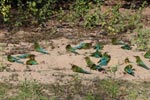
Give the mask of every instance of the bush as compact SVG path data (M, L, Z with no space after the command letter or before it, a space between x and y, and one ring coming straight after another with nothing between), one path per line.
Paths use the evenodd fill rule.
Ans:
M0 12L3 17L3 23L7 23L11 28L16 27L22 26L37 25L42 24L48 20L52 18L54 18L53 15L60 21L68 21L69 23L73 22L75 26L76 25L82 26L89 29L96 28L94 27L100 26L101 30L111 35L114 35L127 32L141 27L141 12L142 10L145 6L146 2L144 2L140 8L133 14L127 14L129 13L124 14L119 11L121 6L122 5L117 5L110 8L106 9L106 11L102 11L101 9L104 2L104 0L66 0L62 1L56 0L24 0L26 1L20 0L15 0L11 1L5 0L1 0L1 8Z
M149 41L150 35L150 29L145 29L147 30L141 29L140 30L136 30L136 34L134 37L133 35L132 44L136 44L137 45L137 49L140 50L144 51L150 49L150 39Z
M2 14L3 18L3 23L8 23L12 25L19 26L25 25L29 25L33 24L31 25L42 24L40 23L47 21L45 20L49 19L53 12L54 7L55 9L56 3L57 0L32 0L34 1L28 0L25 1L21 0L16 0L16 1L14 4L13 1L9 1L8 3L8 0L2 0L1 5L2 5L1 8L0 13Z

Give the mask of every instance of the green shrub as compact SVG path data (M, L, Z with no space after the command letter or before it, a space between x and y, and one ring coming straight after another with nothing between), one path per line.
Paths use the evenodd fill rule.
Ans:
M132 44L136 44L137 45L137 49L140 50L146 50L150 49L150 39L149 41L150 35L150 29L140 29L142 30L137 30L136 33L136 35L134 35L132 40Z
M60 21L74 22L74 25L79 25L82 27L86 27L84 28L91 29L97 27L97 26L101 28L101 30L111 35L121 34L122 33L131 32L135 29L140 29L142 26L141 21L142 15L141 13L145 5L145 3L143 3L143 4L138 10L134 10L134 13L127 13L129 12L124 13L120 12L120 9L121 5L117 4L119 5L114 6L111 8L107 8L106 10L102 11L101 9L103 6L103 1L98 1L96 0L92 2L88 0L75 0L74 4L72 4L66 14L65 11L66 10L61 9L62 14L61 12L59 15L61 16L58 16Z
M96 14L90 14L92 15L88 14L90 15L86 15L84 19L84 26L88 28L92 28L96 26L97 25L98 25L99 20L99 16Z
M139 29L142 27L141 23L142 13L141 15L142 10L145 6L146 2L143 3L141 7L132 14L130 13L125 13L125 14L119 11L121 6L122 5L117 5L107 9L104 11L101 10L104 0L72 0L74 1L68 0L63 1L55 0L31 0L33 1L27 0L26 1L20 0L15 0L18 2L13 3L13 1L3 0L1 0L1 8L0 12L3 17L3 22L8 24L11 28L23 26L36 25L42 24L52 18L56 18L60 21L66 21L70 23L74 23L74 25L78 25L85 28L90 29L94 28L98 26L102 31L111 35L115 35L118 34L132 31L135 29Z
M0 7L0 14L1 14L3 18L2 18L4 21L5 22L9 21L10 11L11 5L9 4L7 4L9 0L1 0Z
M12 28L14 25L18 27L20 26L33 25L35 25L40 24L48 20L51 16L55 7L57 0L46 0L48 1L42 0L32 0L34 1L26 0L27 1L18 0L14 3L16 3L18 4L14 4L13 1L9 1L8 3L8 0L3 0L1 1L1 5L0 9L1 7L0 13L2 14L3 18L3 22L7 22ZM16 5L16 7L14 7L14 5ZM11 6L12 4L13 6Z

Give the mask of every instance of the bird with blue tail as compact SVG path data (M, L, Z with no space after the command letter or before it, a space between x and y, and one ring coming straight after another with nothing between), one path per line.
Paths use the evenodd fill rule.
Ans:
M146 66L139 56L133 56L136 58L136 62L138 66L142 67L148 70L150 70L150 68Z
M107 66L107 65L109 62L111 58L111 56L106 53L108 52L105 52L102 56L100 60L98 62L97 68L98 70L102 68L102 66Z
M93 67L91 67L95 65L94 62L93 63L89 57L85 57L84 59L85 59L87 66L88 67L91 69L95 70L95 68Z
M87 66L88 67L93 70L99 70L100 71L105 69L101 67L103 66L96 65L94 62L93 63L89 57L85 57L85 59Z
M38 65L38 63L35 59L35 55L33 54L29 56L29 60L26 61L26 65Z
M8 55L7 58L8 61L11 62L15 62L21 64L25 64L21 61L18 61L21 59L16 59L18 58L11 56L13 55Z
M96 52L93 52L90 56L97 58L98 58L102 57L102 53L98 50L94 51Z
M35 51L45 54L49 54L45 49L40 46L38 42L34 42L34 47Z
M125 72L133 76L135 76L134 70L132 65L130 64L128 65L124 68L124 70Z
M104 46L102 43L98 42L97 42L94 47L94 50L95 48L97 52L97 50L101 50L105 47Z
M33 55L31 54L25 53L27 54L22 54L18 56L16 56L20 59L24 59L29 58L29 56Z
M71 63L72 68L70 69L74 72L76 72L86 74L92 74L90 72L86 71L82 68L76 65L72 64Z
M91 67L91 69L99 71L104 71L105 69L100 65L93 64Z
M129 50L133 49L132 48L130 45L126 44L120 47L123 49Z
M76 48L72 47L69 43L67 46L66 44L66 51L71 52L75 54L79 54L80 53L76 52Z
M92 46L92 42L88 43L85 43L83 42L78 45L73 48L77 49L90 49Z
M145 58L150 59L150 50L148 50L144 55Z
M112 41L111 41L113 45L123 45L126 44L122 41L116 38L112 38Z
M126 64L130 63L129 58L127 56L124 61L125 65Z
M124 60L124 61L125 64L134 63L130 61L128 57L127 56Z
M109 56L107 52L104 52L104 53L101 58L98 62L100 66L106 66L110 60L111 58L110 54Z

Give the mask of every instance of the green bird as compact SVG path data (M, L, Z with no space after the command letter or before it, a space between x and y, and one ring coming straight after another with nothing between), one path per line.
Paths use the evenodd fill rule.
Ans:
M68 44L66 47L66 51L71 52L75 54L79 54L80 53L76 52L76 49L70 46L72 45Z
M29 56L33 55L31 54L24 54L17 56L17 57L21 59L29 58Z
M144 55L145 58L150 59L150 50L148 50Z
M95 70L99 70L99 72L102 68L99 67L99 65L93 64L94 65L90 66L90 69Z
M102 53L100 52L98 51L100 50L96 50L95 52L90 55L93 57L98 58L102 57Z
M38 65L38 62L36 60L32 60L30 59L26 61L26 65Z
M125 65L126 64L131 63L134 63L130 61L128 57L127 56L124 60Z
M11 62L16 62L21 64L25 64L21 61L20 62L18 58L17 60L17 58L10 55L8 55L7 58L8 61Z
M99 42L95 44L94 49L96 49L96 52L98 50L102 50L104 47L105 46L101 43Z
M134 72L133 66L130 64L128 65L124 68L124 70L125 72L133 76L134 76L135 73Z
M73 70L75 72L87 74L91 74L91 73L86 71L80 67L76 65L72 64L71 63L72 68L70 69Z
M45 54L49 54L45 49L40 46L38 42L34 42L34 47L35 51Z
M124 63L127 63L125 64L130 63L129 58L127 56L124 61Z
M133 48L127 44L124 45L120 47L123 49L130 50Z
M92 46L92 42L90 43L82 43L84 42L81 43L73 48L77 49L90 49Z
M146 66L139 56L133 56L137 59L136 60L137 65L146 69L149 70L150 68Z
M87 68L88 67L93 70L97 70L100 71L105 69L103 68L102 67L102 66L94 64L94 61L93 63L89 57L85 57L85 60L87 64Z
M111 56L107 54L109 53L105 52L102 56L100 60L98 62L101 68L101 66L106 66L109 62L111 58Z
M112 38L112 44L115 45L124 45L124 42L120 40L119 40L116 38Z
M37 65L38 63L35 59L35 55L30 55L29 58L30 59L26 61L26 65Z
M96 65L94 63L94 61L93 63L89 57L85 57L85 62L86 60L87 67L92 68L92 66Z

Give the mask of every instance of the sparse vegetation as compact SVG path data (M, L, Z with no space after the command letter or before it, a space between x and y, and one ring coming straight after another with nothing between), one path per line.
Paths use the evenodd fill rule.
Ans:
M74 77L69 81L66 82L62 84L61 82L61 84L57 82L51 85L41 84L35 81L28 81L26 80L20 83L16 86L13 85L8 83L0 83L1 88L0 89L0 96L2 100L36 100L63 100L61 99L70 100L70 99L74 100L78 99L79 100L123 100L137 100L137 98L140 98L144 100L148 100L150 97L149 98L150 91L148 90L149 86L149 83L143 83L143 82L139 84L125 81L121 80L107 79L101 80L97 78L92 80L88 80L86 84L81 81L84 79L82 79L77 76L75 77Z
M132 39L132 43L137 45L137 49L139 50L143 50L142 51L150 49L150 39L149 41L150 35L150 29L140 29L142 30L138 30L136 31L136 35L134 35L134 37Z

